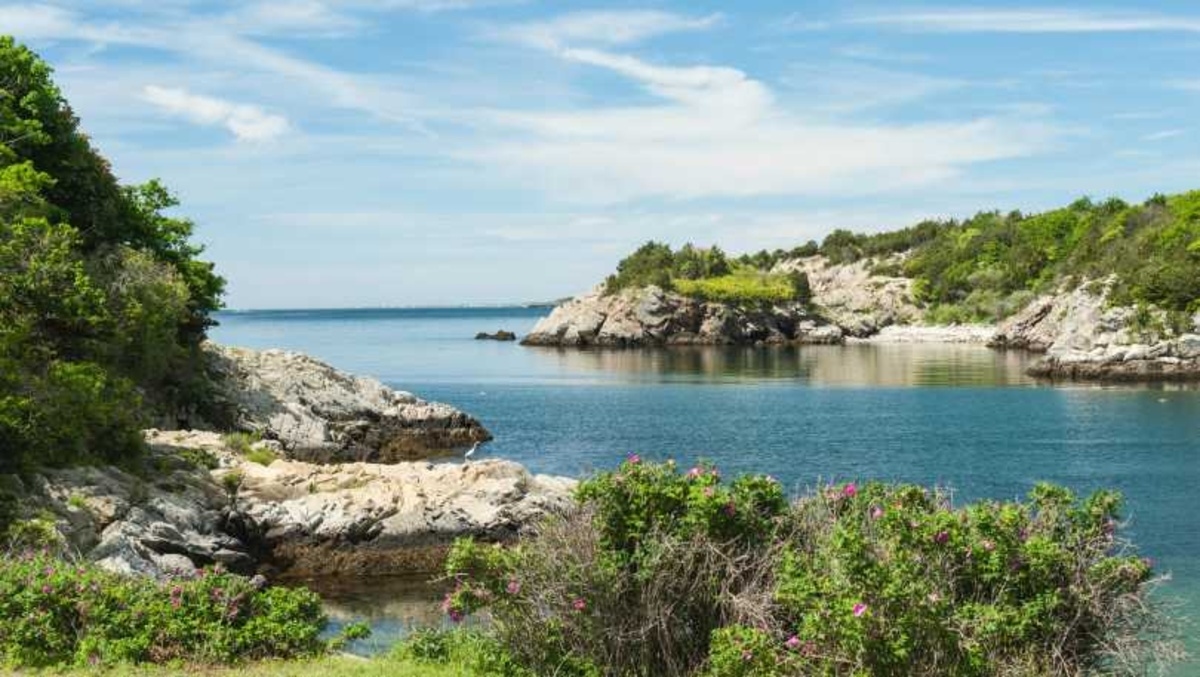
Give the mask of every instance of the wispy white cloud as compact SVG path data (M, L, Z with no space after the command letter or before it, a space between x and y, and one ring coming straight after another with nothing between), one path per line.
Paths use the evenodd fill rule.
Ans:
M734 68L711 66L672 67L652 64L632 56L603 51L567 48L559 52L561 58L606 69L622 75L663 100L658 105L544 113L502 113L495 122L523 132L518 139L508 134L469 150L465 155L521 182L567 198L609 202L652 196L684 198L778 194L809 195L832 191L855 194L894 190L953 178L972 164L1036 154L1055 139L1058 131L1043 122L999 117L910 125L856 125L844 122L817 122L797 116L779 106L767 85Z
M654 10L616 10L612 11L588 11L565 14L552 19L495 27L491 32L496 37L543 49L556 49L566 44L577 43L592 45L623 45L670 33L708 29L719 23L722 15L716 14L695 17Z
M145 86L142 95L145 100L170 114L200 125L217 125L225 127L238 139L244 141L269 141L287 133L290 127L288 120L282 116L268 113L258 106L235 103L212 97L194 94L184 89L153 86Z
M890 11L851 17L848 23L881 26L916 32L981 33L1095 33L1106 32L1200 32L1200 16L1171 15L1133 11L1116 11L1034 8L954 8L931 10Z
M1153 142L1165 140L1181 136L1187 132L1182 129L1168 129L1148 134L1142 137L1143 141Z
M1170 86L1176 89L1193 92L1200 92L1200 79L1193 80L1177 80L1169 83Z

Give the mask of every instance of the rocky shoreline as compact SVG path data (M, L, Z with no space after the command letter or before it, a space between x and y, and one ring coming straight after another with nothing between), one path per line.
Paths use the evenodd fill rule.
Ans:
M688 298L653 286L606 295L600 287L560 304L535 325L521 345L566 348L665 347L687 345L755 345L871 343L941 343L986 345L996 349L1018 349L1046 355L1027 370L1031 376L1047 379L1103 381L1200 381L1200 312L1191 318L1189 327L1175 328L1165 312L1115 305L1110 302L1111 280L1086 282L1038 298L999 325L923 325L924 311L913 298L910 279L876 274L877 261L865 260L835 266L820 255L781 262L773 272L803 271L808 276L813 294L811 304L784 304L761 308L744 308Z
M258 351L207 346L221 375L218 388L234 412L238 427L263 437L254 444L209 430L146 430L147 456L141 468L85 467L44 470L24 478L2 477L28 516L51 523L68 549L119 573L160 577L194 574L198 567L219 564L237 573L300 577L339 574L377 575L429 570L454 538L469 535L500 542L515 537L525 526L567 505L575 480L532 474L515 462L494 459L444 463L400 460L439 456L492 437L477 420L445 404L427 402L369 379L352 377L307 356L280 351Z

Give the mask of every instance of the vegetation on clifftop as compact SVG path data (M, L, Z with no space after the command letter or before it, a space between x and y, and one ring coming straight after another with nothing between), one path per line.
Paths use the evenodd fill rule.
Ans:
M755 306L796 301L807 303L811 295L808 279L803 273L773 273L756 265L748 259L730 260L719 247L699 248L689 243L674 252L668 245L651 241L618 263L617 272L606 280L605 293L612 294L628 288L639 288L652 285L698 299L741 305Z
M191 409L204 402L205 382L199 348L225 284L209 264L198 259L202 249L190 241L192 222L168 214L177 202L157 180L134 186L121 185L79 128L79 122L51 78L51 69L32 52L7 37L0 37L0 473L20 471L37 464L127 461L141 453L140 427L149 416Z
M1178 314L1200 312L1200 190L1172 196L1158 195L1137 206L1114 198L1099 203L1083 198L1064 208L1037 214L983 212L964 220L928 220L904 229L868 234L835 229L818 245L813 241L788 250L761 251L728 260L718 247L702 250L689 245L674 254L667 245L650 242L622 261L605 286L609 292L650 284L716 300L737 300L759 296L781 298L783 281L770 273L781 262L822 254L833 265L869 259L876 273L913 278L915 296L934 322L993 321L1013 313L1038 293L1116 275L1112 303L1153 306ZM747 293L718 294L703 278L718 278L738 271L744 281L757 274L763 282ZM719 260L705 268L692 263L702 255Z

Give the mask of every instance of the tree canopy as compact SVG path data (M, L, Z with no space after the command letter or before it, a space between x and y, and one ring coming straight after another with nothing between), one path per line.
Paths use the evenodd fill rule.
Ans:
M203 248L191 241L193 222L167 214L178 202L158 180L135 186L122 185L79 127L79 121L53 81L51 68L31 51L8 37L0 37L0 471L20 470L34 464L129 459L140 451L138 428L146 419L200 406L206 387L200 347L225 283L200 256Z

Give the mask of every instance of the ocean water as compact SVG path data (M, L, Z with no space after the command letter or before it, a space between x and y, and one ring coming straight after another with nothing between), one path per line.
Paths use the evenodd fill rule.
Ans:
M1061 483L1083 493L1099 487L1116 488L1127 496L1128 535L1173 578L1162 590L1189 611L1200 607L1200 389L1176 386L1124 387L1040 384L1022 374L1031 357L1019 352L995 352L978 346L876 345L602 351L539 349L472 339L477 332L505 329L524 334L547 310L543 308L254 311L220 313L212 338L221 343L257 348L278 347L305 351L342 369L376 377L393 387L452 404L478 417L497 437L478 454L515 459L537 472L578 475L615 466L628 453L689 463L701 458L713 461L726 472L768 472L798 490L822 481L881 479L948 486L960 500L1019 497L1041 479ZM428 619L428 590L401 582L388 594L358 595L352 590L327 589L338 618L365 616L383 628L382 638L407 624Z

